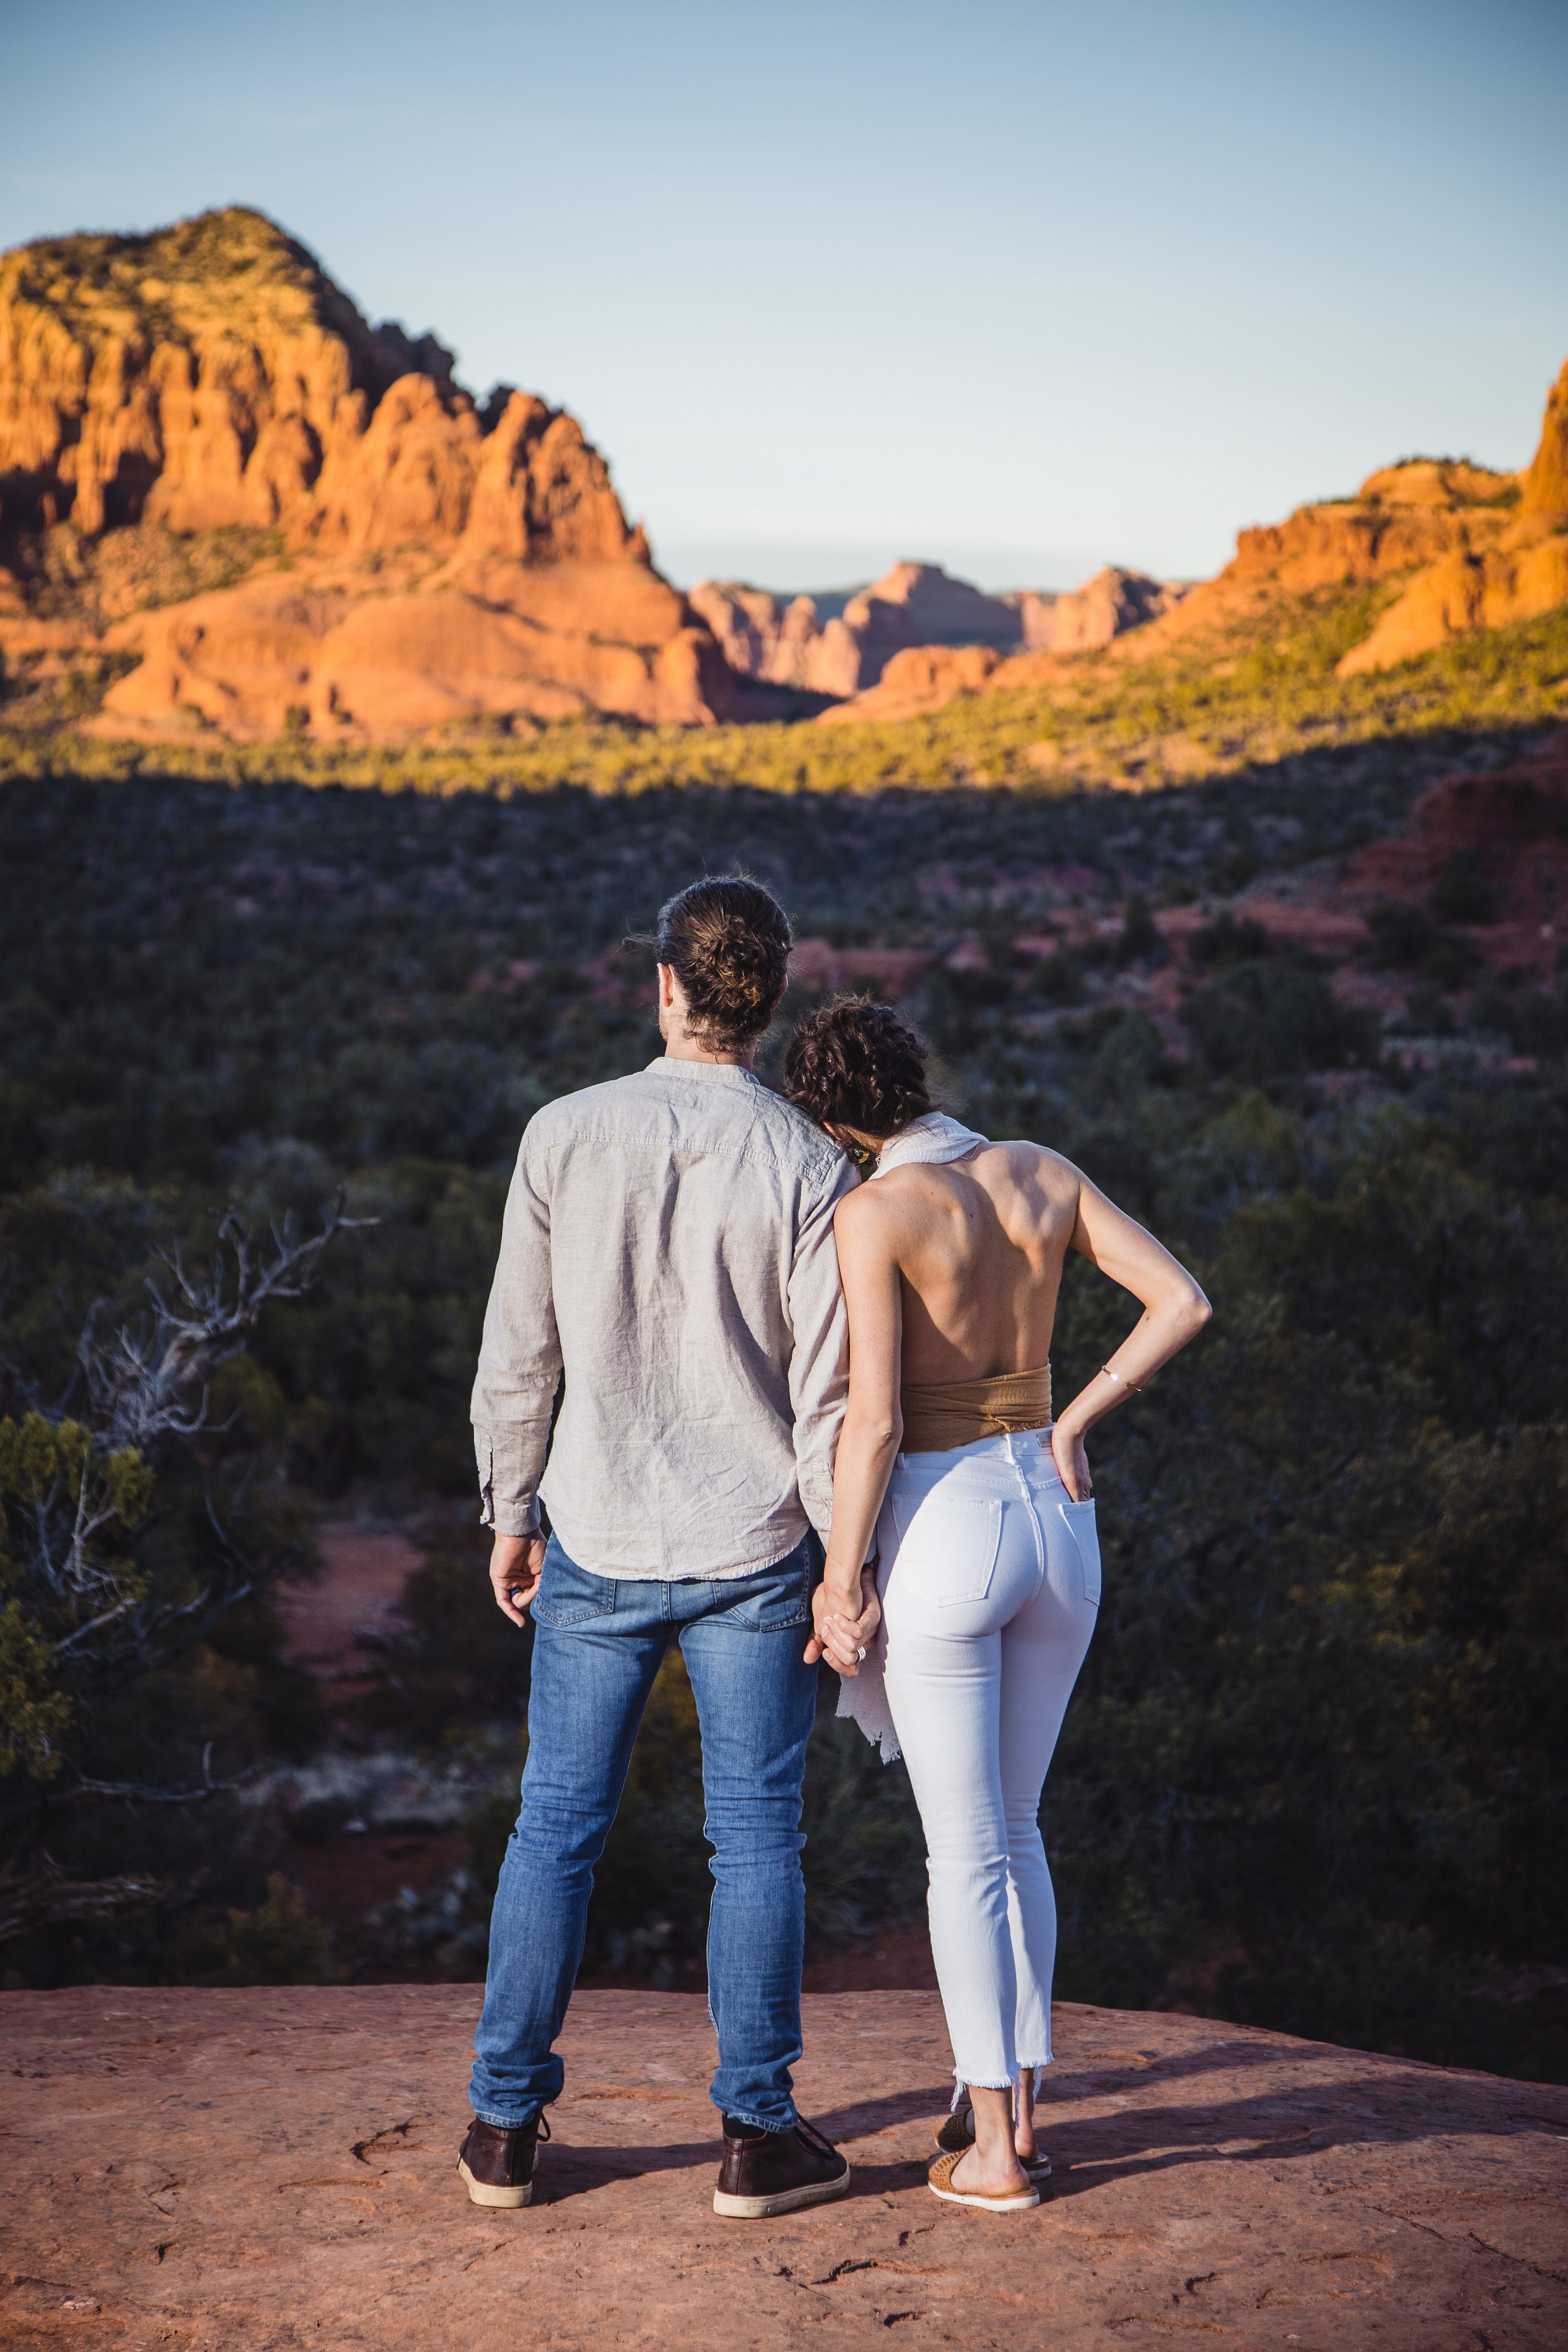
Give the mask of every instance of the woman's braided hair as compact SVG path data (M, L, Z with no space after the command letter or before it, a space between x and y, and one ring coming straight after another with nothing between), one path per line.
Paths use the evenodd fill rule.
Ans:
M918 1034L889 1005L877 1003L863 995L848 995L803 1017L792 1034L784 1060L784 1090L788 1098L819 1125L842 1124L880 1139L896 1133L932 1108L926 1076L927 1049Z
M672 969L687 1001L690 1027L700 1037L722 1051L746 1045L766 1030L786 988L793 934L784 910L763 886L742 877L696 881L674 897L658 912L657 958Z

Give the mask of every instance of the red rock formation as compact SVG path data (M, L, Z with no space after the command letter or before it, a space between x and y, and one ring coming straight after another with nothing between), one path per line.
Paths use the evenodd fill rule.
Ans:
M279 529L292 552L288 569L123 622L109 633L110 648L142 653L142 665L107 697L107 725L162 728L198 721L246 735L305 722L321 734L401 734L488 715L552 718L595 711L694 724L730 711L736 693L708 630L652 568L644 533L628 528L604 462L570 415L504 386L482 407L451 380L451 354L392 325L372 329L306 251L258 215L234 207L145 236L42 240L0 258L0 525L68 521L87 537L142 518L186 534L237 525ZM403 558L389 578L371 560L384 551Z
M1493 894L1497 922L1520 930L1519 954L1553 968L1559 942L1568 936L1568 739L1567 735L1542 756L1508 768L1450 777L1423 794L1398 835L1362 850L1344 877L1338 896L1352 900L1382 897L1418 900L1457 864L1482 877Z
M799 595L787 604L745 583L704 582L691 592L691 605L711 627L731 667L741 675L847 698L876 685L895 656L909 648L983 645L1010 646L1018 643L1021 625L1017 604L988 595L935 565L904 562L847 601L841 615L819 621L814 599Z
M922 646L905 649L888 659L878 682L849 699L819 713L818 724L854 723L900 719L943 709L962 693L979 691L1003 665L1004 656L994 648L982 646L952 647Z
M1097 648L1173 609L1187 592L1185 583L1161 582L1142 573L1107 566L1079 590L1049 598L1026 591L1018 600L1024 646L1026 650L1048 650L1062 654Z
M264 578L127 620L107 632L108 647L142 653L142 663L106 695L103 730L123 732L126 719L162 727L184 718L240 738L269 736L292 724L319 738L407 735L489 716L547 720L611 710L647 722L698 723L730 708L730 677L709 634L685 624L682 599L647 565L585 562L535 565L493 560L477 566L454 566L412 590L376 593L366 584L304 587L287 575Z
M859 688L876 685L894 654L911 647L980 646L1012 647L1019 641L1020 623L1016 606L950 575L939 565L902 562L847 604L843 615L844 625L855 635L860 650Z
M1192 587L1110 568L1072 594L1050 597L1026 592L1015 600L1025 649L1005 661L964 665L924 653L882 651L856 606L877 598L879 614L894 608L887 582L845 610L861 645L862 688L832 719L889 719L935 710L961 691L1006 692L1037 688L1049 682L1058 656L1116 643L1119 656L1136 660L1264 613L1281 601L1355 583L1408 581L1367 637L1339 664L1342 677L1411 657L1462 630L1497 626L1549 610L1568 597L1568 366L1549 399L1540 451L1521 478L1456 460L1414 460L1373 472L1352 499L1304 506L1281 523L1241 530L1235 558L1215 580ZM901 623L879 625L895 637Z
M1457 550L1421 571L1379 620L1372 633L1341 659L1337 672L1342 677L1388 667L1435 648L1455 635L1537 616L1568 599L1568 535L1556 534L1522 548L1494 548L1483 551Z
M1479 532L1473 525L1415 577L1363 642L1349 650L1338 667L1342 677L1390 667L1438 646L1454 635L1535 617L1568 599L1568 363L1549 394L1539 447L1531 467L1517 479L1517 512L1496 511L1493 528Z
M1548 396L1541 440L1531 465L1521 478L1521 525L1531 534L1555 532L1568 527L1568 365L1566 362Z
M39 240L0 257L0 480L8 520L71 519L85 534L147 514L183 530L315 520L314 488L325 463L363 435L370 415L395 381L411 373L449 386L452 357L429 336L414 342L396 326L372 329L308 252L259 215L237 206L140 237L102 236Z
M820 622L814 598L801 594L785 604L769 593L742 583L704 581L690 592L689 601L694 612L711 630L730 667L739 677L835 696L854 692L861 656L856 637L837 615Z

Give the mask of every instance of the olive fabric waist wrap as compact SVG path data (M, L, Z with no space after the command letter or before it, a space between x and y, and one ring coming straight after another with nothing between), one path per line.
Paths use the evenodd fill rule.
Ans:
M946 1451L987 1437L1045 1427L1051 1422L1051 1379L1049 1365L1040 1369L960 1382L902 1385L900 1394L903 1426L902 1451L911 1453Z

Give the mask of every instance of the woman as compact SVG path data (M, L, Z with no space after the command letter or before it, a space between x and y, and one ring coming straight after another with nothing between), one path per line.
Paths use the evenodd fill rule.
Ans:
M996 1144L931 1109L921 1043L889 1008L851 998L803 1019L787 1049L785 1092L872 1174L837 1206L835 1230L851 1334L849 1397L837 1458L831 1534L816 1618L818 1643L845 1679L841 1708L909 1768L928 1844L931 1935L959 2085L929 2179L938 2197L994 2211L1035 2204L1049 2163L1037 2153L1032 2117L1037 2070L1048 2063L1057 1913L1037 1816L1046 1772L1097 1615L1101 1571L1085 1436L1094 1424L1146 1382L1209 1318L1207 1299L1176 1260L1058 1154L1027 1143ZM1144 1305L1143 1318L1054 1423L1047 1355L1064 1259L1074 1248Z

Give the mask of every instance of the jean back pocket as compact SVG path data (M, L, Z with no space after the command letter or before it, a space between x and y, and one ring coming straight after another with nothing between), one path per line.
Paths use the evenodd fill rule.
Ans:
M1003 1505L994 1498L938 1493L924 1497L910 1513L896 1501L893 1514L900 1540L894 1573L936 1606L950 1607L984 1601L989 1595L1001 1544Z
M785 1559L765 1570L712 1582L709 1587L713 1622L749 1632L770 1632L805 1625L812 1619L811 1602L820 1552L809 1536Z
M616 1601L616 1580L584 1570L569 1559L556 1538L552 1536L546 1550L540 1586L532 1605L535 1621L553 1628L565 1629L613 1612Z
M1079 1502L1064 1501L1057 1506L1073 1540L1081 1562L1083 1598L1098 1606L1101 1599L1102 1570L1095 1504L1092 1498Z

